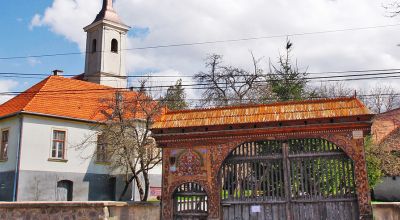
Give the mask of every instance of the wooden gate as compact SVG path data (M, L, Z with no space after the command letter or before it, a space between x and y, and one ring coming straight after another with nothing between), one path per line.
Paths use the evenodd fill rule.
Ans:
M208 205L207 194L204 188L198 184L193 182L189 182L181 185L176 189L173 196L174 216L174 220L206 220L208 215Z
M221 189L221 203L224 220L239 219L289 219L293 220L314 219L331 219L346 220L359 218L357 198L355 189L353 161L337 146L323 139L293 139L284 141L272 140L246 143L239 146L227 157L220 170Z

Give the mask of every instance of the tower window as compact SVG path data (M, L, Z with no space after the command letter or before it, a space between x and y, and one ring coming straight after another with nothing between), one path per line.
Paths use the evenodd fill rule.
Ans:
M118 53L118 41L116 39L112 39L111 44L111 52Z
M92 44L92 53L95 53L97 50L97 40L95 39L93 39Z

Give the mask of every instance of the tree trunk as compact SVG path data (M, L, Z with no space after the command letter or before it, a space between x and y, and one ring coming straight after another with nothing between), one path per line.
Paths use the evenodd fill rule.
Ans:
M143 174L145 187L144 190L145 188L144 193L144 197L142 201L146 201L148 200L149 188L150 183L149 182L149 177L148 172L149 171L145 170L144 169Z
M145 194L143 189L142 182L141 183L139 175L135 175L134 180L135 178L136 185L140 196L140 200L142 201L146 201L144 199L144 194Z

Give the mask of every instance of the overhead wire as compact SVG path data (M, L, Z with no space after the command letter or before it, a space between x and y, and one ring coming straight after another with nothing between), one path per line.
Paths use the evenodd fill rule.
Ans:
M303 78L306 80L314 80L321 79L317 82L347 81L365 80L374 79L385 79L389 78L396 79L400 78L400 75L396 75L394 76L390 74L396 74L400 73L400 72L395 72L391 73L382 74L375 76L377 74L368 74L345 76L328 76L308 78ZM63 90L65 89L55 90L41 90L40 93L47 93L76 94L77 92L92 93L98 93L102 91L109 91L111 90L116 91L120 90L121 91L126 91L143 88L144 89L164 88L168 88L175 89L170 85L156 85L152 86L146 86L142 87L138 86L132 86L128 88L112 88L86 89L69 89ZM192 84L182 84L181 87L187 89L198 90L211 89L214 87L210 87L208 83L194 83ZM0 92L0 94L5 95L12 95L24 93L28 94L31 93L36 93L35 91L31 92L27 91L10 91L6 92ZM258 80L252 83L267 83L273 81L282 81L275 78L275 80ZM215 84L222 85L230 85L226 82L218 82ZM357 78L335 79L338 78L343 78L346 77L361 77L363 78ZM299 79L286 79L289 81L294 81ZM235 82L238 83L246 83L244 82ZM372 76L370 77L363 77L364 76ZM387 75L385 76L379 76L381 75Z
M331 71L309 72L304 72L308 75L334 74L343 73L362 73L377 72L400 71L400 68L390 68L386 69L367 69L355 70L335 71ZM149 74L145 74L139 75L129 74L128 73L127 78L166 78L170 77L177 78L188 77L192 78L194 75L190 74L178 75L151 75L151 73ZM0 77L5 76L14 76L17 78L20 76L38 76L47 77L50 75L46 74L32 73L10 72L0 72ZM62 74L62 76L67 77L75 77L81 75L66 74ZM236 76L249 76L254 74L239 74ZM104 76L107 77L114 77L112 76ZM277 75L275 74L269 74L272 75ZM87 77L92 77L90 76L84 76ZM266 75L268 74L263 74Z
M176 43L160 45L155 45L140 47L122 49L119 51L126 50L138 50L155 49L177 47L189 46L202 45L213 44L234 42L249 41L265 39L277 38L297 36L303 36L321 34L334 33L351 31L368 30L372 29L392 27L399 26L400 24L399 23L395 24L390 24L371 26L358 27L338 29L327 30L307 32L303 32L287 34L283 34L263 36L242 38L232 39L219 40L209 41L191 42L187 43ZM83 52L75 52L53 53L48 54L28 55L16 56L0 57L0 60L25 59L28 58L39 58L60 56L79 55L90 53L92 53L88 51ZM108 51L95 51L98 52L110 52Z
M307 80L319 80L321 82L325 81L329 82L334 81L344 81L336 78L348 78L344 80L352 81L357 80L379 79L392 78L399 78L396 74L400 74L400 69L379 69L381 70L352 70L347 72L352 73L363 73L361 74L355 74L333 75L325 76L305 77L302 79ZM0 72L0 77L13 78L34 78L29 76L38 74L27 74L17 75L13 77L8 74L17 74L15 73L10 73ZM315 75L321 75L327 73L345 73L348 71L327 71L325 72L314 72ZM265 77L279 75L277 74L264 74L259 77ZM163 81L157 80L156 83L173 83L173 81ZM255 75L249 74L238 74L237 76L253 76ZM184 84L183 87L190 87L194 85L186 85ZM169 88L171 86L160 86L165 88ZM276 80L269 80L264 80L271 82ZM202 84L194 84L196 85L205 86ZM265 82L260 80L254 82ZM180 78L179 76L173 76L176 78ZM374 76L367 78L364 76ZM297 80L295 79L287 79L290 80ZM356 78L349 78L351 77L358 77ZM112 80L105 80L108 81L114 81ZM379 72L373 72L375 71L381 71ZM181 81L185 83L187 81ZM242 81L237 83L243 83ZM393 72L392 70L397 70ZM365 78L358 78L363 77ZM307 75L309 74L304 74ZM65 76L67 75L62 75ZM141 76L144 77L146 76ZM153 77L148 77L151 78Z

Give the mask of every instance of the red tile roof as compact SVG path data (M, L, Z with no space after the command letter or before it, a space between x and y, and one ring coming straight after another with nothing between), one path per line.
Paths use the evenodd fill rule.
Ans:
M372 128L373 139L376 144L379 144L384 141L388 138L392 136L392 134L398 132L395 130L400 129L400 108L398 108L383 113L377 114L374 118Z
M156 129L167 128L178 128L202 126L224 125L254 123L271 122L276 122L311 119L330 118L364 115L368 115L372 114L366 106L361 101L356 98L337 98L333 99L326 99L286 102L275 103L262 105L256 105L238 106L217 108L175 111L164 113L157 122L152 127Z
M67 78L60 76L50 76L24 92L13 98L0 106L0 118L15 114L20 112L40 114L58 117L69 118L81 120L96 121L102 120L105 117L100 112L101 108L104 108L104 101L102 104L101 100L114 97L117 89L97 84L74 79ZM125 92L131 94L137 94L134 92Z

